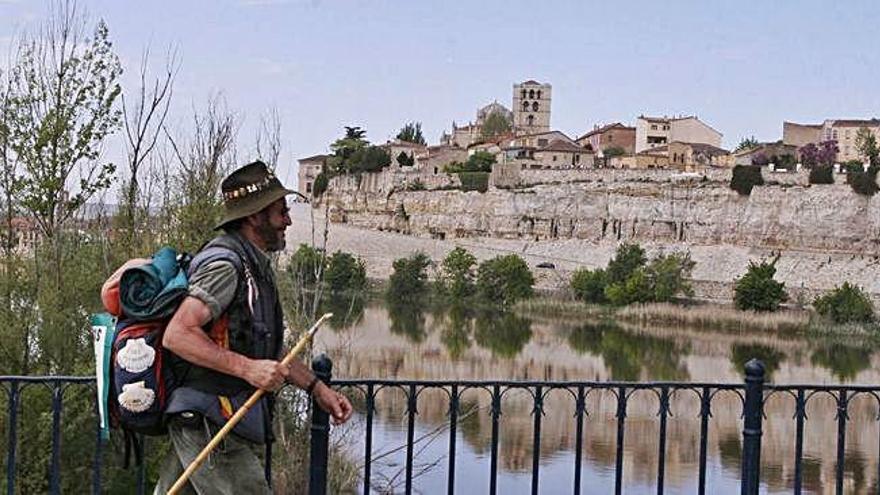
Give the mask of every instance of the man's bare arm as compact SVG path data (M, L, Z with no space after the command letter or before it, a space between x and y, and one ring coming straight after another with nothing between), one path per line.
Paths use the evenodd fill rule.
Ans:
M163 346L187 361L199 366L208 368L246 380L253 386L267 390L274 390L281 386L289 373L288 368L278 361L268 360L254 360L235 352L221 347L211 340L202 327L210 321L211 315L208 306L200 300L190 296L185 299L167 326L163 339Z

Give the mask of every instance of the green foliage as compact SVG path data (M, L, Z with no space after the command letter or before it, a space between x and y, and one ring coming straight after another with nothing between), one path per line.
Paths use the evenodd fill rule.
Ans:
M813 304L817 313L837 324L854 323L870 323L874 321L874 308L869 295L860 287L846 282L816 299Z
M483 193L488 190L489 180L490 173L485 172L461 172L458 174L461 184L461 191L477 191Z
M833 166L827 165L815 165L810 169L809 178L809 184L834 184L833 171Z
M402 167L412 167L415 163L415 159L404 151L401 151L396 158L397 163Z
M645 270L651 287L651 302L669 302L679 295L693 296L693 290L688 280L695 264L688 254L676 254L662 255L652 260Z
M312 190L312 195L315 197L321 197L328 188L329 184L329 178L327 173L321 171L315 179Z
M369 142L365 139L366 131L358 127L351 127L345 126L345 135L330 145L330 149L334 153L332 157L328 158L324 172L334 175L352 173L352 164L351 157L356 153L369 145Z
M391 158L387 152L382 148L377 146L368 146L359 149L352 153L348 161L348 171L351 173L368 172L377 172L387 167L391 164Z
M638 268L631 273L624 281L613 283L607 286L605 290L605 295L607 299L612 305L621 306L637 303L643 303L650 302L652 298L652 291L651 282L644 268Z
M838 380L845 382L854 380L859 372L871 368L871 357L874 351L872 349L864 347L856 347L837 343L821 346L810 355L810 363L830 370Z
M496 161L495 156L487 151L477 151L470 155L465 163L455 162L451 162L444 167L444 171L448 173L475 172L491 172L492 166Z
M647 260L644 249L639 244L623 243L617 249L614 258L610 261L606 270L609 284L625 282L636 270L644 266Z
M400 130L396 137L398 139L402 141L418 144L425 145L426 141L423 135L421 127L421 122L411 122L406 124Z
M855 144L862 156L868 159L870 167L874 169L880 168L880 147L878 147L877 140L874 134L867 128L860 128L857 132L855 140Z
M410 301L422 298L426 294L428 276L426 270L431 263L430 259L425 253L417 252L408 257L398 259L393 262L393 272L389 279L389 284L386 295L392 301Z
M604 149L603 152L603 157L608 158L612 158L625 155L625 151L624 148L616 146L612 146Z
M519 354L524 346L532 338L531 320L522 317L513 312L507 311L500 312L493 310L485 310L478 313L474 326L474 341L479 345L492 351L493 355L505 358L512 358Z
M608 284L608 279L605 269L590 270L585 268L582 268L575 271L570 282L570 286L576 298L585 302L599 304L607 302L605 295L605 289Z
M412 342L417 343L423 342L427 336L425 316L425 302L421 299L412 298L400 299L387 296L388 312L391 323L389 328L392 333L398 335L402 335Z
M324 279L330 291L334 293L347 292L358 292L363 290L366 286L366 270L364 260L355 257L349 253L338 251L329 257L326 270L324 275Z
M759 146L760 144L754 136L750 136L749 138L742 138L737 146L734 150L734 152L738 152L744 150L751 149Z
M841 164L841 168L843 172L847 174L858 173L865 172L863 163L859 160L849 160Z
M785 353L764 345L756 344L746 344L736 343L731 348L731 363L736 371L743 376L745 375L745 364L750 360L754 358L758 359L764 364L766 380L770 381L774 372L778 370L781 364L788 357Z
M854 192L861 195L870 197L876 194L880 189L877 183L875 174L868 172L863 172L850 172L847 176L847 181Z
M481 137L484 139L489 139L508 132L512 130L512 123L508 117L502 111L493 111L484 120L481 130Z
M525 261L515 254L494 257L479 264L477 272L477 292L485 302L505 306L510 305L521 299L531 297L533 293L534 278Z
M471 296L475 291L475 282L474 284L476 259L472 254L462 247L456 247L445 257L441 265L441 269L438 284L442 293L453 299L462 299Z
M737 165L733 168L730 187L739 194L749 196L754 186L764 185L761 168L756 166L742 165Z
M326 260L323 253L317 249L306 244L301 244L290 258L287 267L288 274L293 277L295 286L300 287L310 287L315 285L317 281L321 279L327 267Z
M734 289L735 293L734 301L737 308L742 310L765 311L774 311L778 309L781 303L787 300L784 288L784 284L775 280L777 257L771 261L762 261L758 263L750 261L748 269L744 276L736 280Z

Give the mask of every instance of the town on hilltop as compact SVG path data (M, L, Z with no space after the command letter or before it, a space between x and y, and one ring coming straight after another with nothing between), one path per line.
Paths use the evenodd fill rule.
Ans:
M832 150L835 172L846 170L845 165L868 168L868 159L859 149L859 133L868 133L880 141L880 119L827 119L817 124L783 123L782 140L761 143L754 139L745 139L732 151L721 148L722 133L695 115L659 116L638 115L633 125L621 122L595 125L577 138L551 127L552 84L528 80L512 86L511 109L496 101L477 110L475 120L461 125L453 121L450 129L441 135L437 145L396 139L378 146L389 155L391 169L404 174L406 183L417 188L446 185L448 173L467 170L461 167L476 155L491 174L487 186L514 182L520 170L585 170L597 168L628 169L657 169L675 172L700 172L710 168L731 168L737 165L760 165L776 172L800 171L804 151L814 153L823 146ZM320 154L299 159L299 192L307 197L312 195L316 180L333 155Z

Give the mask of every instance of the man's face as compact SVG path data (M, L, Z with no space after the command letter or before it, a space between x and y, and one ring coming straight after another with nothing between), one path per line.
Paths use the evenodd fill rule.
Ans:
M258 236L265 246L265 251L274 252L283 250L286 244L285 230L292 223L289 214L289 209L284 198L281 198L256 215L255 231Z

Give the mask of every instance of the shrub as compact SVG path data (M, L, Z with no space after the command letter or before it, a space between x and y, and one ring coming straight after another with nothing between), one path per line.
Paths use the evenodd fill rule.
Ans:
M443 293L452 298L459 299L467 297L475 293L474 273L474 267L476 264L476 258L464 248L460 247L456 247L444 259L441 265L441 269L439 285Z
M757 166L738 165L733 168L730 184L730 188L739 194L749 196L754 186L764 185L761 168Z
M824 317L838 324L849 323L871 323L874 319L874 309L873 304L865 291L859 287L845 282L842 286L837 287L816 299L813 304L817 312Z
M531 297L533 293L534 278L525 261L515 253L510 255L500 256L485 261L479 265L477 275L477 290L480 296L486 301L504 306L512 304L521 299Z
M458 175L461 182L461 191L477 191L483 193L488 191L489 173L485 172L460 172Z
M292 276L296 285L301 286L309 286L314 285L326 267L326 261L323 257L323 253L315 248L305 244L300 244L298 248L290 258L287 268L288 273Z
M393 262L393 272L389 279L389 285L387 291L387 295L390 299L398 301L403 301L416 299L422 296L427 288L427 274L426 269L431 263L430 259L425 253L417 252L406 258L402 258L398 259Z
M368 146L357 150L353 153L349 159L350 167L351 172L355 173L360 172L377 172L387 167L391 164L391 157L383 148L376 146Z
M645 250L637 244L623 243L617 249L614 257L609 263L607 269L608 283L618 283L626 281L635 270L644 266L646 262Z
M570 286L577 299L590 303L603 303L607 302L605 295L605 289L608 284L608 276L604 269L589 270L589 269L582 268L575 271L570 282Z
M637 268L625 281L609 284L605 290L605 296L610 303L617 306L622 306L637 303L643 303L652 301L652 291L651 282L644 268Z
M776 270L775 265L779 257L769 262L765 261L758 263L750 261L747 273L736 281L734 289L735 293L734 301L737 308L744 310L767 311L774 311L778 309L781 303L787 300L783 283L776 281L774 277Z
M870 197L876 194L880 188L877 184L875 175L867 172L850 172L847 177L847 180L854 192L858 194Z
M825 165L816 165L810 169L809 178L809 184L834 184L833 171L833 166Z
M651 302L669 302L678 295L693 296L693 291L688 279L695 264L691 259L689 254L672 254L668 255L662 255L652 260L645 270L651 286Z
M362 259L355 258L352 254L340 251L335 253L329 257L327 267L324 278L331 292L356 291L362 291L366 286L366 272L365 265Z
M406 184L406 191L422 191L426 189L425 184L419 179L417 178L412 181Z
M327 189L329 185L329 177L325 172L321 172L315 179L312 190L313 197L320 197Z
M859 160L848 160L842 164L842 169L846 174L860 173L865 171L863 163Z

